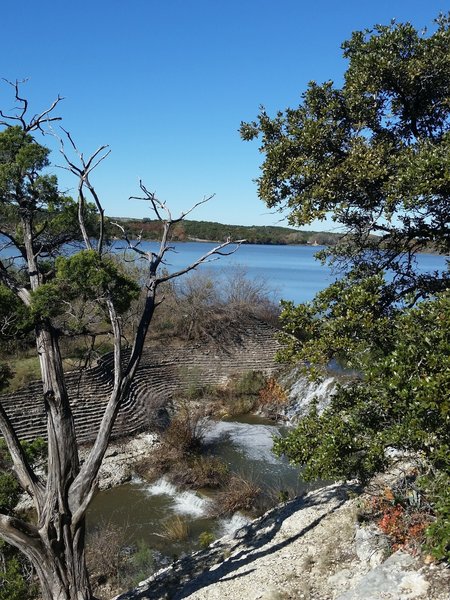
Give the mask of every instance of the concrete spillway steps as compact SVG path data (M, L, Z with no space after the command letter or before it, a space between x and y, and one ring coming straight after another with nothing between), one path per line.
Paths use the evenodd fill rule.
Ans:
M191 386L222 383L231 376L251 370L259 370L269 374L275 370L274 354L280 347L275 338L275 330L266 324L255 321L250 324L240 328L238 340L223 347L219 344L187 342L175 348L169 347L146 348L128 394L121 405L113 432L113 437L132 435L149 427L153 411L175 395ZM70 399L79 443L94 440L113 386L113 358L112 353L101 358L93 368L66 373L66 384ZM20 438L28 440L46 436L46 424L41 381L36 381L17 391L1 395L0 399Z

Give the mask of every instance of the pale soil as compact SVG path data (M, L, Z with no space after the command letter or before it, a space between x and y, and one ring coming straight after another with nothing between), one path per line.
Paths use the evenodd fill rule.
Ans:
M99 490L108 489L126 482L130 480L134 472L135 464L149 457L153 452L158 440L158 435L151 433L141 433L132 438L110 443L101 466L99 474ZM87 455L89 451L88 447L80 449L80 457L82 461Z

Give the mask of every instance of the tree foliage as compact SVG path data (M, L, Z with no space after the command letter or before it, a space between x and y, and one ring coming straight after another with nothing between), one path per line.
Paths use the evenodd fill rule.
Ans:
M364 379L340 386L323 413L319 415L314 407L309 416L300 422L298 429L286 438L277 440L276 447L298 463L307 465L305 476L310 478L332 476L358 477L365 479L388 463L387 448L418 452L427 457L434 468L445 471L450 475L450 292L438 294L436 299L424 301L414 308L403 312L389 322L389 335L385 337L384 353L372 354L364 369Z
M342 88L338 88L330 81L323 84L310 83L299 107L280 112L272 119L262 107L257 121L241 124L241 136L247 140L261 138L260 150L265 156L258 184L259 194L268 206L288 211L291 224L306 225L329 214L346 235L344 243L324 254L338 268L362 279L389 269L394 275L384 289L385 302L389 303L412 292L422 297L446 288L448 284L448 273L424 275L415 270L414 253L431 246L445 254L450 253L450 235L448 229L450 178L448 163L450 144L449 118L450 114L450 20L441 16L432 35L420 33L409 23L375 27L371 30L356 32L341 46L349 62Z
M50 166L49 155L50 149L36 142L35 138L18 126L11 126L0 132L0 214L2 225L2 233L24 257L25 251L20 214L26 209L32 217L34 244L40 247L40 255L50 257L65 244L81 239L77 215L77 204L72 198L61 193L58 188L56 175L45 173L45 169ZM92 205L83 208L91 228L94 233L94 213Z
M415 255L431 246L438 252L450 255L450 152L450 17L440 16L431 32L418 32L410 23L396 24L356 32L342 46L348 66L341 89L329 81L322 84L310 83L299 107L269 116L263 107L256 121L241 124L241 136L248 141L259 136L264 159L258 185L260 195L268 206L288 211L291 224L304 225L330 215L344 234L339 244L319 254L322 260L331 262L340 278L309 303L298 306L284 301L281 315L286 345L279 358L283 360L301 360L315 378L334 360L353 372L353 380L339 386L321 415L315 406L290 435L275 442L275 449L303 467L305 478L357 477L363 481L387 466L393 449L415 453L424 458L432 476L423 485L434 506L436 521L429 530L436 556L450 558L450 507L447 490L450 480L450 269L424 275L417 267Z

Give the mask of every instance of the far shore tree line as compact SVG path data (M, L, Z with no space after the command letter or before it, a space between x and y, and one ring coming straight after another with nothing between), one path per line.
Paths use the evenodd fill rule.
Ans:
M174 228L172 241L207 241L216 242L228 239L242 239L244 244L305 245L335 245L340 238L339 234L329 232L301 231L291 228L276 226L253 226L231 225L207 221L185 220ZM118 219L133 236L148 240L158 240L161 236L161 226L159 222L148 218L138 219L122 218ZM112 221L117 220L112 217Z
M305 245L334 247L345 237L350 235L329 231L317 231L301 230L278 226L261 226L257 225L249 226L224 224L215 222L190 220L186 219L175 227L172 234L172 240L177 242L196 241L222 242L228 239L243 239L243 244L270 245ZM161 239L162 231L161 225L158 220L146 218L139 219L123 217L112 217L109 221L122 223L132 237L152 241L157 241ZM421 252L437 254L443 252L430 240L427 244L421 246ZM418 240L411 240L411 250L415 253L415 245ZM388 248L389 243L385 238L381 245ZM109 230L112 237L114 237L114 229L110 227ZM371 236L376 239L376 235Z
M392 464L393 449L416 459L416 469L408 475L408 487L390 490L380 511L404 536L397 543L407 547L412 532L436 559L450 561L450 269L426 274L416 269L416 254L430 249L450 256L450 169L450 16L441 15L429 31L418 32L410 23L379 25L369 30L355 32L341 47L349 64L342 84L310 82L298 106L270 116L263 107L254 121L240 125L243 140L259 140L264 159L257 192L269 208L287 213L291 227L303 227L331 216L341 233L337 244L329 244L320 254L342 277L306 304L283 303L281 317L286 344L278 359L303 363L309 376L320 379L332 360L355 373L355 378L338 387L328 407L320 414L315 405L294 431L275 442L275 450L303 468L304 478L356 478L363 483ZM33 114L19 82L11 82L16 109L0 112L0 339L7 340L25 333L33 338L39 362L48 435L46 447L22 445L0 401L0 428L3 436L2 467L10 481L0 480L0 535L9 545L2 553L3 578L11 587L0 589L10 599L31 597L23 576L39 583L42 600L94 600L85 558L85 513L97 490L97 478L117 412L133 381L150 328L156 325L165 286L212 258L235 251L228 232L211 237L223 240L188 266L169 275L163 265L176 235L204 239L210 235L189 227L190 210L176 217L141 181L139 198L146 201L154 218L146 223L149 233L156 219L160 233L156 250L146 250L132 221L109 223L99 194L92 181L93 172L107 157L109 150L104 145L88 156L79 150L70 132L58 129L60 97L46 109ZM63 340L93 338L102 333L109 338L113 355L114 387L93 447L82 465L64 374ZM77 199L62 194L40 134L50 133L57 138L65 168L77 178ZM109 236L120 236L142 266L134 272L107 252ZM19 489L31 496L36 514L31 520L15 512ZM193 294L190 336L207 316L196 312L201 302ZM12 375L4 364L0 368L0 386L4 387ZM66 243L79 243L79 251L67 257ZM29 561L21 561L11 547L18 549ZM35 466L45 456L45 472ZM21 260L11 260L11 248ZM170 351L161 344L154 351ZM187 312L189 301L180 297Z

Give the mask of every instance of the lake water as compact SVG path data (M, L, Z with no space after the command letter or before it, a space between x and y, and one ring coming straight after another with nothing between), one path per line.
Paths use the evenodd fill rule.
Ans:
M246 245L241 246L235 253L230 256L223 257L198 267L199 271L210 269L213 272L229 272L238 266L243 268L251 278L266 282L268 291L273 293L274 300L278 302L280 299L291 300L297 303L312 300L316 293L335 281L336 277L327 266L315 259L315 254L324 247L319 246L295 245ZM172 244L176 250L167 254L167 269L171 272L175 271L190 264L213 248L216 244L203 242L185 242ZM419 254L417 258L417 270L424 273L445 269L447 258L443 256L428 254ZM157 251L158 246L157 242L142 242L140 247L144 250L150 250ZM116 248L120 247L120 243L116 243Z
M233 255L216 258L198 267L198 271L204 272L208 270L214 273L228 273L237 267L242 267L250 278L263 282L276 303L281 299L291 300L297 303L312 300L316 293L323 289L336 279L329 267L322 265L314 256L323 246L291 245L256 245L244 244ZM166 254L166 268L171 272L178 270L190 264L217 245L209 242L179 242L172 244L175 250ZM417 268L420 273L445 270L447 257L429 254L419 254L417 258ZM140 246L143 250L156 252L159 246L157 242L142 241ZM115 242L113 248L116 253L125 245L121 242ZM8 248L2 255L13 256L18 253Z

